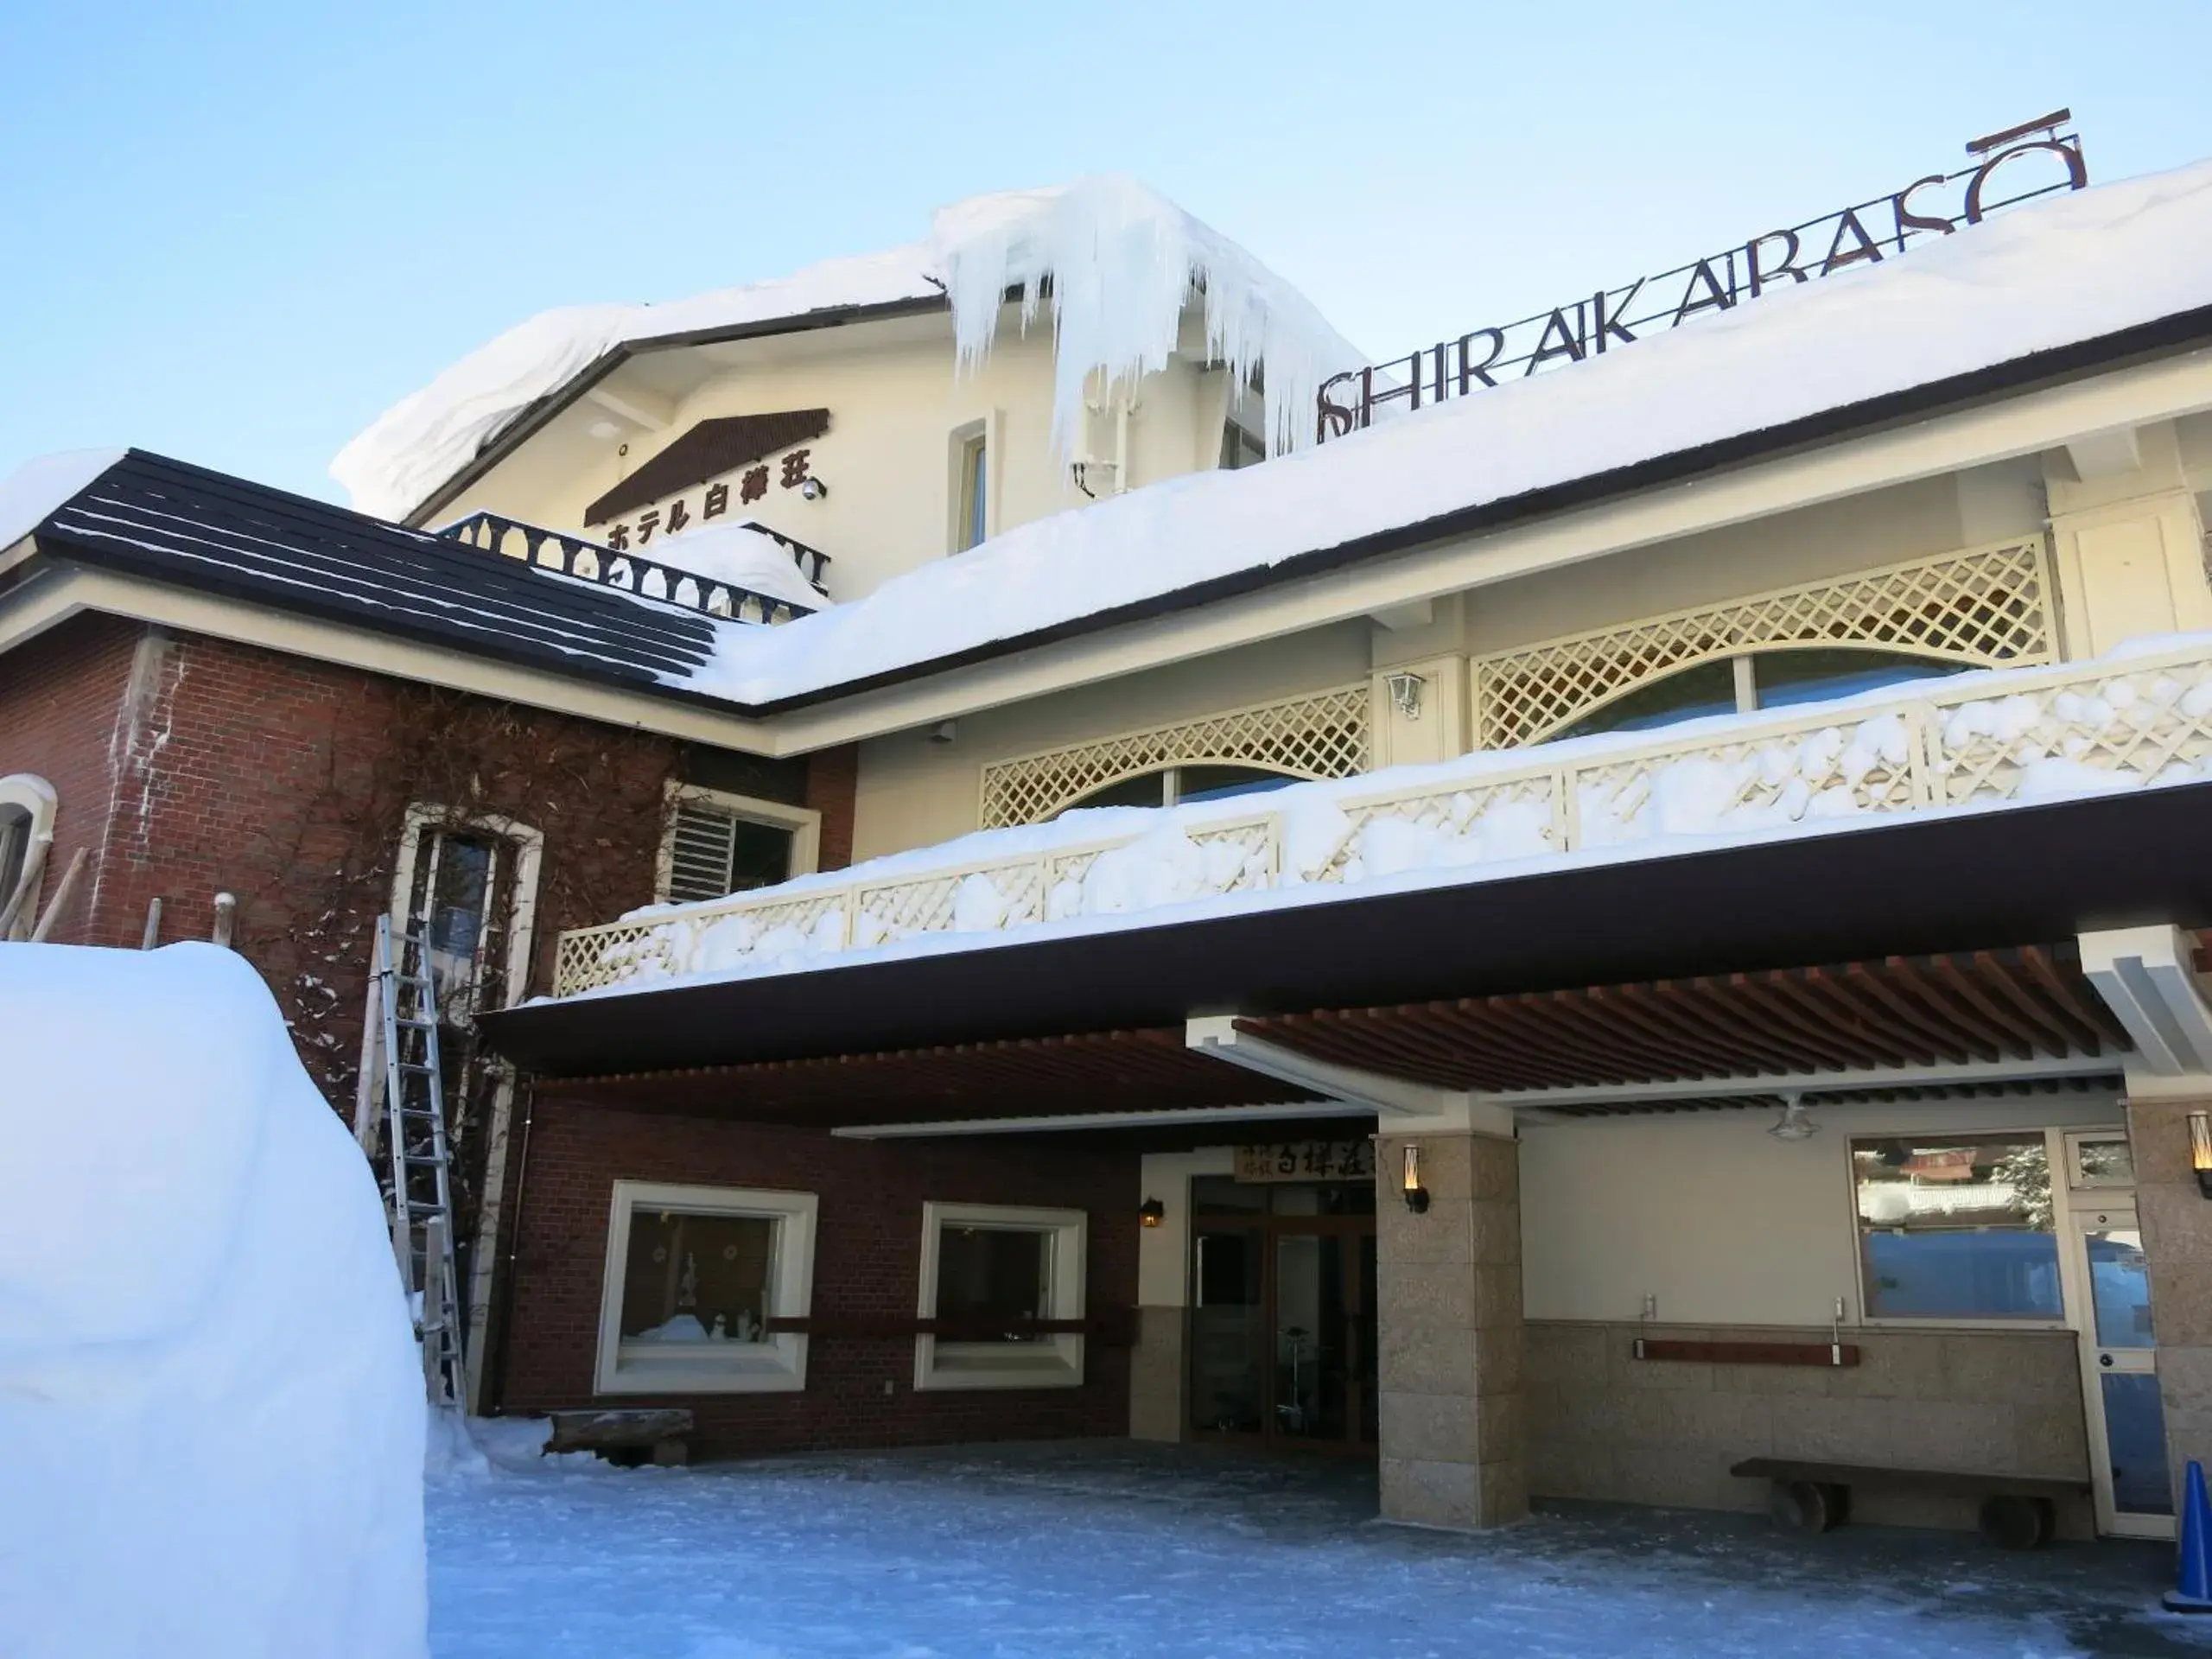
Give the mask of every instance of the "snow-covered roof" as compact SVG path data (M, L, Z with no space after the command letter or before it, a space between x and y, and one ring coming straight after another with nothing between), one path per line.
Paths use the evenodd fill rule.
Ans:
M1025 327L1039 309L1047 275L1058 346L1054 433L1064 437L1081 409L1085 378L1095 369L1121 378L1163 365L1174 346L1183 310L1194 286L1202 290L1208 351L1241 379L1263 360L1269 425L1282 449L1301 440L1319 382L1363 360L1302 295L1232 242L1133 180L1103 175L1052 188L976 197L938 211L930 238L876 254L824 262L784 278L728 288L667 303L576 305L542 312L461 359L380 416L341 450L329 468L360 512L401 520L430 499L530 407L569 385L610 353L626 346L804 319L828 311L948 299L954 313L959 363L969 367L989 350L1007 289L1021 289Z
M772 631L723 629L713 661L686 681L690 688L752 707L804 697L1019 643L1067 625L1418 525L1448 532L1455 518L1665 457L1693 452L2103 338L2212 304L2212 162L2051 198L1891 257L1700 319L1583 363L1425 410L1255 468L1189 474L1018 527L955 559L935 561L852 602Z

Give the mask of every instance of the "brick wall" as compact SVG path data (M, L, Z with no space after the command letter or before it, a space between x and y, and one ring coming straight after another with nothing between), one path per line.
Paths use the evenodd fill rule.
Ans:
M60 797L48 893L77 846L92 857L52 936L59 942L136 946L152 898L163 899L163 938L207 937L218 891L239 898L235 943L270 982L325 1093L348 1111L372 918L389 901L392 865L407 805L417 800L512 819L543 832L532 988L544 987L558 931L607 919L651 899L665 783L682 747L669 740L200 636L175 635L109 618L80 617L0 660L0 774L25 770L46 777ZM806 801L823 813L823 862L849 857L853 764L849 749L805 765Z
M1133 1153L1080 1148L1060 1138L925 1143L841 1141L817 1134L570 1104L542 1091L534 1115L520 1203L518 1268L506 1338L502 1408L519 1411L590 1404L613 1181L624 1179L813 1192L820 1199L812 1306L817 1314L913 1315L918 1292L922 1205L928 1200L1081 1208L1090 1216L1086 1306L1095 1311L1135 1304L1140 1163ZM1081 1388L915 1393L912 1339L870 1339L811 1338L804 1392L667 1397L696 1411L701 1456L741 1456L800 1450L1010 1439L1126 1434L1128 1424L1128 1351L1088 1341ZM659 1396L623 1395L618 1404L653 1404Z
M107 825L112 787L111 760L140 630L131 624L105 617L81 615L0 658L0 775L26 772L44 778L56 791L55 841L38 902L50 901L73 855L80 849L97 860ZM97 866L88 862L69 911L73 919L86 913L87 895L97 880ZM81 928L56 927L56 938L81 938Z

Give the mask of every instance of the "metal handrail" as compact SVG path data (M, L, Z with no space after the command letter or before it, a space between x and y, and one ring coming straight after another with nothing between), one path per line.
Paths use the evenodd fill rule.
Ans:
M626 550L617 550L581 537L480 510L439 530L438 537L540 568L711 615L772 625L811 613L817 608L665 563ZM785 547L803 576L817 588L828 556L756 524L750 525Z

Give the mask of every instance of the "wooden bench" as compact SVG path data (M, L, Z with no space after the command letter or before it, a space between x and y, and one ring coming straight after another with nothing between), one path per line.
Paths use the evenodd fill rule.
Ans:
M552 1431L544 1450L548 1453L589 1450L608 1461L629 1466L649 1459L657 1465L677 1466L689 1462L688 1439L694 1428L693 1414L689 1408L557 1410L550 1414Z
M2088 1497L2093 1491L2088 1481L1814 1462L1762 1457L1738 1461L1729 1471L1734 1476L1770 1480L1770 1512L1779 1524L1794 1530L1819 1534L1842 1524L1849 1518L1852 1489L1859 1484L1980 1498L1980 1527L1984 1536L1999 1548L2025 1549L2048 1543L2056 1528L2055 1499Z

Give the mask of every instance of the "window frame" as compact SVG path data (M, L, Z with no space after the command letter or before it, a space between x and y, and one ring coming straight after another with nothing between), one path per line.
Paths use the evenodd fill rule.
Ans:
M2038 1332L2073 1330L2073 1289L2069 1279L2063 1230L2067 1211L2064 1136L2075 1130L2046 1124L1980 1125L1951 1132L1961 1139L2043 1136L2054 1179L2052 1235L2059 1243L2061 1311L2056 1318L1979 1315L1902 1315L1873 1313L1867 1283L1868 1267L1852 1148L1855 1142L1943 1133L1919 1127L1894 1129L1853 1126L1840 1136L1840 1160L1859 1326L1871 1330L1915 1331Z
M25 901L5 937L12 940L28 940L34 927L44 886L58 806L58 795L53 785L41 775L25 772L0 776L0 808L19 809L28 816L23 868L33 875L26 892ZM0 911L14 895L11 891L0 891Z
M1080 1210L929 1201L924 1202L918 1319L936 1318L941 1230L948 1224L1047 1234L1049 1306L1039 1317L1053 1320L1084 1319L1087 1269L1087 1213ZM927 1332L916 1337L913 1388L918 1391L1078 1388L1084 1381L1085 1338L1079 1332L1050 1334L1033 1343L945 1342Z
M661 837L655 858L654 903L713 903L720 899L672 900L669 893L673 876L677 810L683 803L694 802L722 810L739 819L792 832L791 868L786 880L818 871L822 814L817 810L671 779L665 786Z
M950 556L965 553L991 539L1001 529L999 473L1002 470L1001 419L995 409L981 417L957 425L948 435L947 548ZM980 491L977 487L976 461L980 456L982 467ZM969 531L979 529L981 533L970 539Z
M704 1216L766 1219L775 1224L769 1275L768 1319L810 1318L819 1198L814 1192L651 1182L619 1179L613 1182L594 1370L594 1395L797 1392L805 1389L809 1339L804 1332L774 1332L765 1344L716 1344L712 1363L696 1352L671 1355L646 1370L622 1356L621 1308L632 1214L640 1206Z

